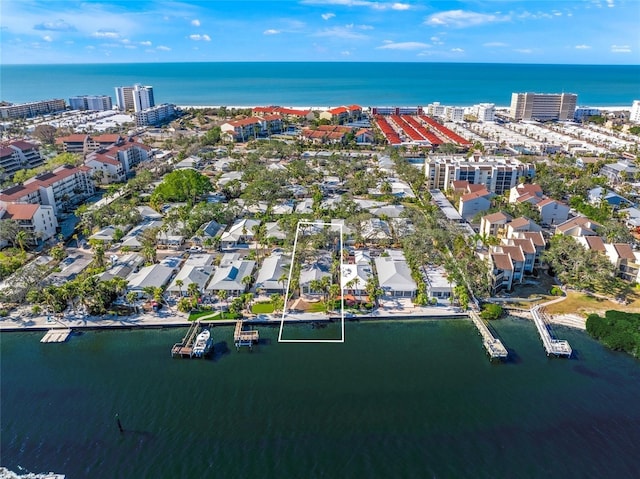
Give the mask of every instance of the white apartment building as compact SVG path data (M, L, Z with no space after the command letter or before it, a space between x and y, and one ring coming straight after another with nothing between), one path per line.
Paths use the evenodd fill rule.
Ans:
M83 96L70 97L69 102L70 108L73 110L102 111L108 111L112 109L112 101L110 96L104 95L95 96L83 95Z
M26 203L44 205L48 205L53 208L54 214L58 215L67 208L80 203L95 193L95 187L90 174L91 169L86 166L73 167L68 165L64 165L50 172L44 173L28 180L21 184L12 187L0 192L0 207L6 207L12 203Z
M481 103L471 107L471 113L476 117L478 121L483 122L493 122L495 119L495 104L491 103Z
M135 116L137 126L157 125L175 116L175 105L171 104L163 104L151 107L140 111L136 111Z
M127 86L115 87L116 103L119 110L126 111L132 111L139 112L154 107L155 105L153 90L153 86L144 86L137 84L133 86Z
M493 158L482 158L477 151L471 158L459 157L428 157L425 162L425 175L428 182L428 190L437 189L443 191L452 188L454 181L467 181L471 184L484 185L489 192L502 195L518 184L521 177L532 177L535 172L534 166L528 163L524 163L514 158L497 157Z
M148 160L150 154L151 148L141 143L131 141L126 142L121 142L106 149L102 149L93 152L88 155L84 164L91 168L91 175L94 179L97 178L96 172L102 171L100 181L106 184L125 180L128 174L132 171L135 166L144 161Z
M58 223L53 207L48 205L44 205L24 203L12 203L0 208L0 221L11 220L16 222L20 228L26 231L29 244L37 244L39 240L45 241L55 236L57 231ZM0 246L5 246L6 242L2 245L0 241Z
M52 113L65 110L66 106L65 101L61 99L51 99L53 100L48 100L3 106L0 106L0 119L10 119L25 118Z
M445 116L445 106L440 104L440 102L433 102L433 103L427 105L427 112L430 116L443 117Z
M572 120L576 109L577 99L577 95L571 93L551 94L529 93L512 93L512 97L510 109L510 117L516 120L523 120L527 121L534 120L544 121L553 120L565 121Z
M640 100L634 100L631 108L630 117L630 121L634 123L640 123Z
M20 169L31 169L42 165L44 161L36 145L30 143L25 141L14 141L0 146L0 178L10 176Z
M446 121L457 122L464 122L464 107L445 106L444 117Z

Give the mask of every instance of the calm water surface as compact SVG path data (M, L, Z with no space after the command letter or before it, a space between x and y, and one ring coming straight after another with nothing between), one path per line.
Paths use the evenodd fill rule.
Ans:
M184 335L184 329L86 332L62 344L40 344L41 333L9 333L1 335L1 464L14 470L20 466L30 471L54 471L67 474L67 478L153 478L176 477L272 478L400 477L407 478L544 478L552 476L584 478L637 478L640 450L640 363L630 357L605 350L581 332L560 328L557 335L569 340L577 355L573 360L547 359L532 322L505 318L494 326L512 353L513 361L493 365L486 357L473 323L463 320L347 323L345 344L278 344L276 328L260 328L261 342L252 353L234 351L231 327L215 328L216 354L212 360L172 360L169 347ZM318 330L304 324L292 332L305 337L335 337L334 325ZM114 414L119 414L126 432L119 434Z

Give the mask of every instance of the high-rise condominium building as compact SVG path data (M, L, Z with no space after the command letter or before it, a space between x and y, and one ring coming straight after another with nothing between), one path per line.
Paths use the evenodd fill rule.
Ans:
M635 100L632 105L630 115L630 121L634 123L640 123L640 100Z
M153 87L136 84L133 86L129 86L115 87L116 99L116 103L119 109L125 111L133 111L138 112L155 106L153 91Z
M528 93L512 93L512 97L510 109L510 116L516 120L536 120L543 121L554 120L565 121L573 119L577 101L577 95L572 93L552 94Z
M106 111L112 109L112 101L110 96L104 95L94 96L84 95L82 96L71 97L69 100L70 108L73 110Z

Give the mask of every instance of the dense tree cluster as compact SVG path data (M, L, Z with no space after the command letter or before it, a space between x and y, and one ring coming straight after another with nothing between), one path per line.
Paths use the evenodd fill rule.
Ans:
M168 173L154 191L150 200L151 204L158 204L166 202L188 202L194 205L202 195L213 190L213 186L208 177L192 169L182 169Z
M606 312L604 317L594 314L589 315L586 322L586 329L589 334L600 341L605 345L613 350L624 351L636 357L640 357L640 314L636 313L630 313L611 310Z

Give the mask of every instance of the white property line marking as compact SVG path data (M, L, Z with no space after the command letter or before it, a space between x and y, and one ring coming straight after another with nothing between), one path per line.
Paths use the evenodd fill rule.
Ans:
M285 297L278 338L278 342L285 343L345 343L345 326L344 303L344 289L342 284L343 262L343 228L342 224L335 225L335 224L317 221L299 221L296 230L290 268L286 290ZM295 258L295 254L301 225L308 225L324 227L325 226L333 227L338 226L340 231L340 271L339 280L341 296L341 339L282 339L282 336L287 307L290 286Z

